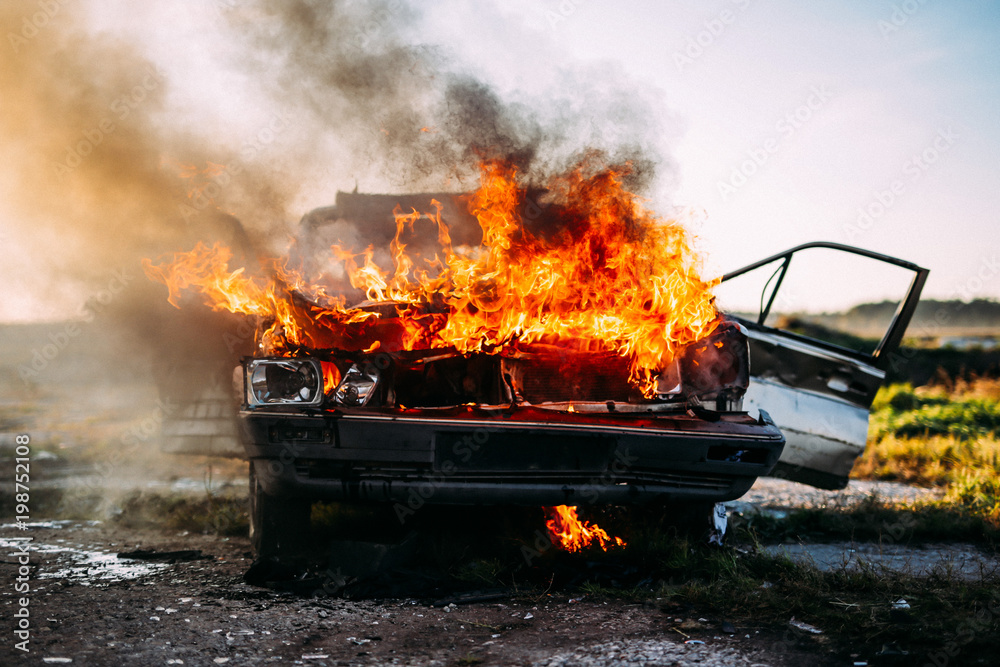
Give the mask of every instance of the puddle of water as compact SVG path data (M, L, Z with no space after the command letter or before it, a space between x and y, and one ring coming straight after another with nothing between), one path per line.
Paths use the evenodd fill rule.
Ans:
M115 478L95 473L91 466L81 466L77 465L57 471L49 470L49 478L34 481L34 487L55 488L66 490L80 489L94 493L103 492L116 492L151 491L183 494L216 495L238 489L242 490L246 485L245 479L241 477L220 476L209 483L203 479L186 477L177 479L150 479L145 471L136 475L127 475Z
M114 553L73 548L33 541L27 547L27 551L42 554L58 554L58 569L50 572L41 566L35 576L38 579L67 579L78 580L81 585L89 585L93 582L108 583L139 578L166 569L170 564L139 562L127 559L121 559ZM0 549L21 549L25 538L0 538Z
M22 525L28 529L60 529L68 527L76 528L81 527L92 527L100 524L102 521L94 520L88 520L84 521L76 520L50 520L48 521L41 521L29 522L22 524L10 523L0 525L0 529L22 529Z
M975 545L955 544L914 547L869 543L832 543L828 544L786 544L765 546L763 550L772 555L785 555L794 562L812 565L825 572L840 570L856 571L865 566L921 577L928 576L936 572L947 573L968 581L979 581L983 576L1000 572L1000 562L995 557L984 554Z
M231 480L227 478L218 479L208 484L204 479L180 478L172 481L164 480L148 480L143 484L143 488L154 489L165 489L176 493L190 492L215 495L221 490L234 485L243 485L243 479Z

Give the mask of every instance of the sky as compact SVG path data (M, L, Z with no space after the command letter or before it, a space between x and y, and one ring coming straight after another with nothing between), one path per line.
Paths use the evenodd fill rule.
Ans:
M575 77L593 77L594 134L614 134L613 118L600 94L603 81L620 82L643 99L664 169L648 201L653 209L683 218L697 234L708 275L717 275L801 243L819 240L846 243L908 260L932 270L924 295L931 298L1000 298L1000 121L1000 5L988 2L810 2L746 0L695 2L564 0L444 0L420 5L411 30L415 42L435 44L468 71L490 82L507 98L534 103ZM239 8L240 0L153 2L81 2L90 30L132 42L166 73L173 123L188 123L200 132L236 134L258 126L276 110L247 69L234 62L233 32L225 30L225 13ZM862 301L900 297L907 277L868 272L848 262L845 268L803 265L803 282L789 307L818 311L843 308ZM36 288L26 279L35 257L18 251L0 270L5 285L18 276L19 289L0 296L0 322L57 319L79 312L80 291ZM343 169L326 179L307 173L283 224L315 207L330 204L337 189L380 189L380 183L356 183ZM29 246L25 232L0 234L7 247ZM0 226L14 214L0 202ZM742 307L747 294L737 294L732 305Z
M508 4L507 14L534 27L545 52L570 60L614 63L626 74L654 88L677 127L672 151L679 173L678 188L668 196L674 204L705 211L698 229L709 263L719 274L801 243L819 240L840 242L903 258L932 270L924 295L940 298L1000 297L1000 191L996 186L1000 170L1000 4L984 2L857 2L729 1L693 3L623 1L614 5L587 1ZM879 294L871 285L846 282L843 297L814 292L816 309L902 294L898 289ZM470 46L463 53L488 68L503 43ZM471 9L447 22L449 31L472 19ZM530 79L530 67L512 85Z

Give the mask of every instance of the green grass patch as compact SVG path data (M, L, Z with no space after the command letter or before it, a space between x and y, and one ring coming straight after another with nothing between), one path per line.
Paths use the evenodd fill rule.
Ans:
M871 422L870 437L876 440L889 436L902 437L953 436L961 441L986 437L995 438L1000 427L1000 400L994 397L947 393L945 389L916 391L908 384L897 384L884 388L874 402Z

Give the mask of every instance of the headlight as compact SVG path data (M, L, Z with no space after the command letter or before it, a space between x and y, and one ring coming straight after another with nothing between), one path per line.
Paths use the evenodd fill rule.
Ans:
M357 364L353 364L347 371L334 393L333 399L335 403L348 407L360 407L366 405L373 395L379 379L378 371L370 364L366 364L363 368Z
M738 323L724 320L711 335L683 348L657 379L656 394L662 401L694 396L704 401L715 401L718 410L729 410L740 409L740 402L749 384L749 350L746 330Z
M247 401L249 405L278 405L287 404L316 406L323 402L323 373L318 361L310 359L264 359L250 361L246 368Z
M681 381L686 394L694 395L704 400L711 400L723 395L731 399L741 398L749 385L749 353L747 333L741 324L731 321L723 321L711 335L684 348L678 358Z

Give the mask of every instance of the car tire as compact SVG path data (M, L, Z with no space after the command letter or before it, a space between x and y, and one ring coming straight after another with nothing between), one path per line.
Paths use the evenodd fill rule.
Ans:
M308 500L279 498L265 492L257 476L253 462L251 462L249 475L250 517L250 541L254 557L259 560L272 557L297 555L305 544L310 528L310 518L311 504Z

